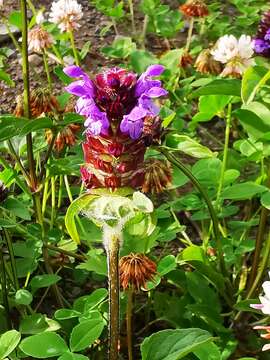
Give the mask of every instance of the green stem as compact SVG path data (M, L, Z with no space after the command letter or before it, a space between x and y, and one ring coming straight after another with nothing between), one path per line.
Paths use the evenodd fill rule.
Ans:
M3 300L4 308L5 308L6 318L7 324L9 328L12 328L11 320L9 315L10 309L9 310L8 294L7 289L6 274L4 261L3 250L2 246L0 244L0 273L1 287Z
M50 74L50 72L48 64L48 57L46 52L44 49L43 53L43 57L44 67L46 74L48 82L48 86L51 93L52 90L52 82Z
M194 17L191 17L190 19L188 32L186 44L185 48L185 52L188 53L189 51L190 46L192 37L193 30L194 24Z
M80 62L77 50L75 44L74 35L72 29L70 32L69 30L69 35L70 39L73 52L75 61L75 63L78 67L80 64Z
M132 31L135 36L136 33L136 29L134 15L134 11L133 2L132 0L128 0L130 12L131 19L132 25Z
M113 26L116 36L119 36L119 33L115 19L112 17L111 18L111 19Z
M205 201L207 205L211 219L212 219L214 234L217 246L219 256L220 268L221 271L224 276L227 275L223 254L222 245L220 237L218 218L217 218L215 210L209 197L207 193L200 183L188 168L164 147L157 147L156 149L164 155L167 159L184 173L198 190L201 194Z
M14 158L18 166L22 173L25 178L26 182L30 183L29 182L29 176L27 172L22 163L20 158L16 152L11 141L12 140L7 140L9 150L11 154Z
M147 29L148 24L149 20L149 16L147 15L145 15L143 23L143 27L141 37L141 45L144 50L145 47L145 41Z
M29 72L28 49L28 30L27 11L27 7L26 0L21 0L22 28L22 66L24 89L24 116L29 119L31 118L30 103L30 95ZM31 184L31 190L36 192L37 186L37 179L35 171L35 163L33 150L32 135L30 132L26 137L27 147L27 155L28 159L30 176Z
M247 298L250 298L254 293L264 272L264 268L263 266L259 266L260 263L260 259L262 252L266 230L266 226L269 213L269 210L264 207L263 207L261 211L260 220L257 234L256 238L255 251L254 255L251 269L251 273L249 277L248 288L248 293ZM264 251L264 258L268 253L268 249L265 253ZM268 237L268 245L270 241Z
M14 286L17 291L19 289L19 285L17 273L17 269L15 259L12 242L11 238L7 230L5 229L4 228L4 233L7 246L9 254L11 265L13 280Z
M127 332L127 336L128 356L128 360L133 360L133 343L132 339L133 335L132 326L132 322L133 302L133 298L134 294L133 287L131 284L131 286L128 290L128 297L126 315L126 320Z
M55 182L55 178L53 175L51 178L51 216L50 229L53 229L54 219L55 221L55 216L56 210L55 212L56 200L56 193Z
M61 253L68 256L72 257L81 261L86 261L87 259L87 257L83 255L80 255L70 251L66 250L63 249L50 244L45 244L45 247L56 252Z
M72 203L73 199L70 187L68 180L68 179L67 175L64 175L64 181L66 189L69 199L70 203Z
M109 246L107 250L108 270L109 297L109 339L108 356L108 360L118 360L119 358L119 302L119 270L118 266L119 252L119 238L115 236L111 236L109 240Z
M2 17L2 19L3 19L7 29L8 34L11 39L13 43L15 48L16 48L19 53L21 53L22 50L17 40L13 34L12 33L9 25L8 20Z
M63 175L60 175L59 182L58 200L57 206L58 210L61 206L62 199L63 185Z
M217 208L220 208L220 198L223 188L225 175L227 164L228 157L229 143L230 134L231 122L231 118L232 104L230 103L229 102L228 107L227 115L226 119L225 138L223 155L223 159L222 164L220 177L218 189L216 198Z

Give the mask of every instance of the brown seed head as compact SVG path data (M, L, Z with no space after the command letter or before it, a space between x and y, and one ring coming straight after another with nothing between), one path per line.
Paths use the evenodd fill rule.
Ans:
M202 51L201 52L198 56L195 63L195 67L197 71L203 74L212 74L216 75L221 73L222 71L222 67L221 63L215 60L211 54L209 49L206 49Z
M209 13L207 6L203 0L187 0L185 4L180 6L180 11L184 13L187 17L203 17L208 15Z
M30 92L30 103L31 117L36 118L43 114L43 113L58 112L60 111L60 106L55 96L51 94L49 90L47 89L35 89ZM17 98L17 103L16 107L14 111L14 115L18 117L22 117L24 115L23 96L24 95L19 95Z
M142 187L142 191L146 193L160 193L164 191L171 183L172 177L172 169L169 163L165 161L156 159L150 159L144 162L144 179Z
M157 271L156 263L151 260L143 254L134 254L132 253L128 255L121 258L119 262L120 282L123 289L127 289L130 286L134 286L138 291L141 287L145 288L147 281L152 281Z
M190 65L192 64L193 60L192 56L187 52L186 52L180 57L180 61L179 66L183 68L185 68Z
M36 53L41 53L46 49L50 48L52 45L54 41L51 35L45 30L41 27L40 26L36 26L31 30L29 31L28 38L28 47L29 51L38 52Z
M77 124L70 124L66 126L57 134L54 145L54 148L57 152L61 152L65 146L71 147L75 144L76 140L76 133L80 130L81 126ZM52 142L53 137L53 133L51 129L47 129L45 133L45 135L48 145Z

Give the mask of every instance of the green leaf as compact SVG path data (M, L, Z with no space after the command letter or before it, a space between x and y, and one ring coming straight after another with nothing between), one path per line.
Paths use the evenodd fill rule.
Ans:
M136 44L131 41L133 40L129 37L119 36L118 35L113 42L112 46L109 46L103 47L101 51L107 56L114 58L127 58L136 48Z
M58 320L64 320L74 318L80 317L81 313L75 310L69 309L60 309L55 312L54 317Z
M93 200L97 198L97 196L95 195L89 194L85 194L73 201L70 205L66 213L65 222L66 227L68 232L70 236L75 242L79 244L80 240L78 232L76 227L75 218L81 210L90 204Z
M10 197L4 202L3 207L10 211L16 216L22 219L26 220L30 220L31 218L31 216L28 207L25 206L25 204L18 200L18 199Z
M44 315L42 314L35 313L35 314L25 316L22 320L21 320L19 329L22 334L30 334L32 335L37 334L43 332L49 328L48 324Z
M270 210L270 192L268 189L268 191L262 194L261 199L261 204L266 208L269 210Z
M241 109L236 110L234 113L239 119L245 129L250 135L256 139L264 138L265 133L270 132L270 110L264 105L258 102L253 102L245 106Z
M158 59L151 53L147 51L141 50L136 50L132 52L130 56L130 62L132 67L136 73L141 73L145 71L148 66L158 63Z
M262 81L261 81L264 76L268 73L268 69L264 67L260 66L252 66L254 67L249 67L245 72L242 79L242 85L241 92L242 100L244 104L249 104L254 98L259 88L259 87L263 85ZM269 74L270 76L270 71Z
M75 326L72 331L70 338L70 345L71 351L79 351L83 350L87 347L88 347L94 343L94 341L98 339L102 332L104 327L104 322L97 319L91 319L83 322Z
M25 124L21 130L18 135L23 136L27 135L28 133L43 129L52 128L53 126L53 120L49 118L43 117L45 118L40 118L32 120L28 120L27 124Z
M107 289L103 288L101 288L94 291L94 292L89 295L85 303L84 310L84 312L87 311L94 309L96 307L103 301L107 298L108 294L108 293Z
M45 359L61 355L68 351L68 348L64 340L57 334L53 332L44 332L39 334L28 337L23 340L20 345L20 349L27 355L32 356L30 357L41 359Z
M4 141L13 138L11 137L17 136L21 129L26 125L29 120L25 118L18 118L12 115L1 115L0 118L0 141Z
M17 304L22 305L30 305L33 299L33 297L31 293L27 290L25 289L21 289L17 291L15 295L15 300Z
M172 255L167 255L159 261L157 269L157 273L162 276L168 273L176 268L176 260L174 256Z
M222 95L241 96L241 81L237 79L218 79L214 80L208 84L192 92L191 96L189 97L194 98L203 95Z
M16 348L19 343L21 338L21 334L17 331L15 330L11 330L2 334L0 338L0 359L4 359L6 357Z
M62 356L57 359L60 360L89 360L89 358L83 355L79 354L71 353L72 352L68 352L62 355Z
M212 340L211 334L207 331L196 328L190 328L188 329L164 330L151 335L150 337L145 338L141 346L142 360L177 360L181 359L190 353L196 350L201 346L206 343Z
M214 153L208 148L207 147L200 144L196 141L188 136L184 135L183 135L174 134L167 137L167 146L169 146L173 148L175 148L188 155L197 158L210 158L215 157L215 153Z
M13 11L9 16L8 20L10 25L12 25L16 27L20 30L22 30L22 15L20 11Z
M221 195L223 199L238 200L250 199L254 196L264 192L268 190L267 189L266 187L261 185L257 185L256 183L250 182L246 182L244 183L236 184L226 188L222 193L222 195Z
M55 274L45 274L43 275L38 275L33 277L30 283L31 288L35 290L41 288L50 286L57 283L60 279L61 281L61 277Z
M220 360L222 359L221 354L217 345L212 342L210 342L203 345L193 353L201 360Z
M149 198L139 191L137 191L133 193L133 202L136 207L142 212L145 213L149 213L153 212L153 204L151 200Z
M11 87L14 87L15 86L15 82L11 79L10 75L4 71L5 70L0 69L0 80L4 81L8 85Z
M91 43L92 42L89 41L85 42L80 52L80 58L83 60L85 58L89 51L91 44Z

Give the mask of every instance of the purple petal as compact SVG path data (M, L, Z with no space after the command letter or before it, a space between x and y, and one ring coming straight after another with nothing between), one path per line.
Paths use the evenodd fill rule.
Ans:
M89 116L90 110L90 109L94 104L94 100L91 98L85 98L81 97L77 100L75 109L77 113L81 114L79 115L84 115Z
M134 121L138 120L145 117L147 114L147 110L139 106L135 106L132 111L127 115L124 117L127 117L129 120Z
M135 121L130 120L127 116L124 116L124 118L121 123L120 126L120 130L124 133L128 133L131 138L131 139L135 140L139 138L141 136L143 128L143 119L139 119Z
M143 94L139 100L140 109L141 108L143 108L145 111L147 115L157 116L159 113L160 109L150 98Z
M85 85L85 81L83 80L80 80L73 82L67 86L66 85L65 90L69 93L73 95L80 96L86 96L87 94L87 88Z
M147 76L158 76L165 70L164 66L157 64L153 65L152 65L148 67L144 74Z
M255 52L259 54L264 52L267 51L270 47L270 46L265 40L259 39L255 39L255 44L254 46Z
M270 30L269 28L264 37L264 40L269 41L270 41Z
M145 95L151 98L156 98L167 95L169 93L166 90L160 87L152 87L152 88L145 92Z
M67 75L71 77L75 77L76 79L76 77L87 76L86 74L79 66L71 65L72 66L65 67L63 70L63 72Z

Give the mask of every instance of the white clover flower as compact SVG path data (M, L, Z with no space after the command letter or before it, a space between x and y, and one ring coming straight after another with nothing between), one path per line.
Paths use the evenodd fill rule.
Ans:
M245 69L254 64L254 59L252 59L254 52L254 45L252 40L250 36L245 35L241 35L239 39L232 35L225 35L218 40L215 47L211 52L212 55L215 60L225 64L225 68L221 74L221 76L229 76L231 75L237 77L241 76L245 70Z
M250 306L253 308L260 310L263 314L270 315L270 281L265 281L262 285L264 292L264 296L259 296L260 302L262 303L258 304L251 304ZM270 273L269 271L269 275L270 277Z
M45 20L43 13L43 11L41 10L39 10L36 16L36 23L37 25L41 25Z
M41 53L46 49L50 48L54 42L54 40L50 34L45 30L39 26L36 26L29 32L28 37L28 47L29 51L38 52L36 53Z
M75 0L59 0L52 3L49 20L51 22L57 24L61 31L64 32L73 30L77 30L81 25L77 22L83 17L82 6Z

